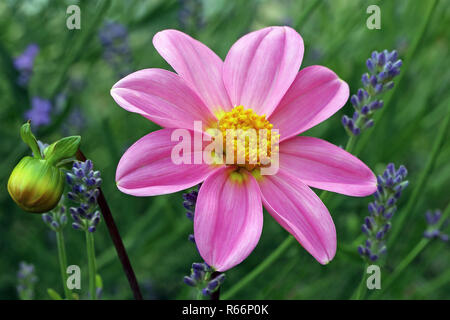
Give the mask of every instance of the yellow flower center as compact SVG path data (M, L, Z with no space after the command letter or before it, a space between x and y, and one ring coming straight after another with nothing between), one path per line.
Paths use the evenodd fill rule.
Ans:
M226 165L235 165L245 168L250 171L261 166L269 165L272 152L278 152L278 146L279 134L273 131L273 125L267 120L265 115L258 115L251 109L246 109L242 106L236 106L230 111L221 113L217 115L218 119L217 127L218 133L221 133L223 141L223 154Z

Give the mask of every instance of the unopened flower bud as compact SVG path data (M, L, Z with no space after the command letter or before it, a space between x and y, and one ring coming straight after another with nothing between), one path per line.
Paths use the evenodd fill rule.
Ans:
M63 193L64 187L64 175L60 169L55 166L51 165L45 160L30 157L26 156L20 161L14 169L8 181L8 191L12 198L18 205L21 208L26 211L36 213L42 213L47 212L56 207Z

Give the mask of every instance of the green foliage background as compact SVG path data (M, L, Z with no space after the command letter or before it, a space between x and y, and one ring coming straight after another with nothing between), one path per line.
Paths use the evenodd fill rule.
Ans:
M30 96L53 98L73 80L85 82L83 89L70 95L61 113L53 115L51 124L35 132L41 141L52 142L69 133L82 135L82 149L102 173L104 192L110 204L146 299L184 299L193 297L193 290L182 283L182 278L190 272L190 263L202 260L187 237L192 231L192 224L185 216L180 193L165 196L137 198L118 192L114 179L116 166L125 149L139 138L158 127L144 118L120 109L108 93L118 76L103 59L98 32L106 21L117 21L128 27L132 58L131 70L156 67L171 69L151 45L154 33L167 28L181 29L178 14L182 3L176 0L124 1L93 1L7 0L0 3L0 299L16 299L16 272L20 261L35 263L37 275L36 299L48 299L46 292L49 286L62 293L54 234L44 225L40 216L23 212L13 203L6 190L7 178L17 162L29 152L19 138L19 129L24 120L23 113L30 108ZM305 55L302 67L317 64L329 67L350 84L352 94L361 86L360 78L365 69L365 61L373 50L397 49L404 62L403 75L374 131L358 156L377 173L381 173L387 163L404 164L408 167L410 185L399 203L399 211L393 219L394 228L400 229L400 236L389 248L385 265L382 269L382 283L420 240L426 227L424 213L429 208L445 209L449 202L450 179L450 144L448 131L431 171L403 225L396 225L429 158L432 147L444 118L449 113L450 51L450 11L447 1L439 1L428 19L427 14L435 1L252 0L246 1L202 0L203 8L198 14L205 20L201 27L193 20L182 29L206 44L223 59L232 44L243 34L262 27L290 23L302 36L305 43ZM370 198L353 198L336 195L326 202L335 221L338 237L338 254L328 266L321 266L298 244L291 246L269 267L232 297L240 299L349 299L358 285L363 271L363 262L356 252L357 240ZM449 245L439 241L432 241L380 297L388 299L450 299ZM95 235L98 267L104 283L104 299L131 299L132 295L105 226L101 224ZM252 254L243 263L227 273L227 279L222 289L223 294L258 265L286 238L287 233L265 212L264 228L260 242ZM31 42L37 43L41 50L36 59L33 77L27 89L18 87L12 61ZM342 110L307 134L325 139L337 145L345 145L347 137L339 121L343 114L353 114L349 102ZM76 264L87 270L83 234L68 227L65 232L69 264ZM67 30L66 25L66 9L69 4L78 4L81 9L81 30ZM381 30L368 30L366 8L371 4L380 5L382 21ZM67 127L67 115L79 105L87 120L80 132ZM83 273L81 296L87 296L87 274Z

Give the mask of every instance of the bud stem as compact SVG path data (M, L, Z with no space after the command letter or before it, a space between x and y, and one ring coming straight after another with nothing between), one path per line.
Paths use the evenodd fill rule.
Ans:
M72 295L70 290L68 289L67 284L67 272L66 274L67 266L67 262L65 246L64 237L62 229L60 229L56 231L58 254L60 268L64 291L66 300L72 300Z

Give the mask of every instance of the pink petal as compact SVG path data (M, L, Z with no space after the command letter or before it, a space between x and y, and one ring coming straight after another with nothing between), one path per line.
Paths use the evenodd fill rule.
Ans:
M299 178L306 184L313 187L352 196L365 196L373 194L376 190L376 177L372 172L364 163L354 156L342 149L330 143L320 139L311 137L299 136L285 141L280 144L280 166L293 175Z
M175 30L164 30L156 34L153 39L153 43L155 47L160 54L173 68L200 96L211 111L214 112L221 108L228 111L232 107L230 100L223 84L222 75L223 62L216 54L205 45L182 32Z
M151 133L143 137L130 147L121 158L116 171L116 184L121 191L125 193L137 196L149 196L172 193L194 186L203 181L209 174L215 170L214 167L204 164L194 164L193 158L194 154L193 147L189 155L191 158L191 164L175 164L171 158L171 153L173 148L179 141L171 142L171 135L174 129L163 129ZM191 137L193 136L193 132L191 132Z
M111 94L114 99L120 106L129 111L139 113L154 122L163 127L176 128L193 128L194 121L202 121L207 124L215 120L215 116L211 113L194 91L176 74L162 69L145 69L133 73L127 76L116 83L111 90Z
M234 170L229 168L223 168L210 175L202 185L198 196L194 219L194 234L197 247L204 261L219 271L224 271L233 267L242 262L252 251L258 242L262 231L263 219L261 199L259 188L253 176L246 172L244 173L245 181L239 182L230 180L230 174Z
M321 264L326 264L334 257L336 250L336 232L334 224L328 210L316 194L299 179L280 169L276 175L268 176L264 176L259 182L264 205L268 212L274 217L277 222L296 238L299 243Z
M349 94L349 88L347 84L337 76L334 72L327 68L322 66L311 66L301 70L278 106L269 119L276 129L280 129L280 141L282 141L299 134L327 119L340 109L347 101Z
M248 34L239 39L231 48L225 60L224 67L224 83L233 105L242 105L247 108L251 108L261 115L263 114L270 115L282 98L297 75L303 56L304 49L302 37L294 29L287 27L269 27Z

